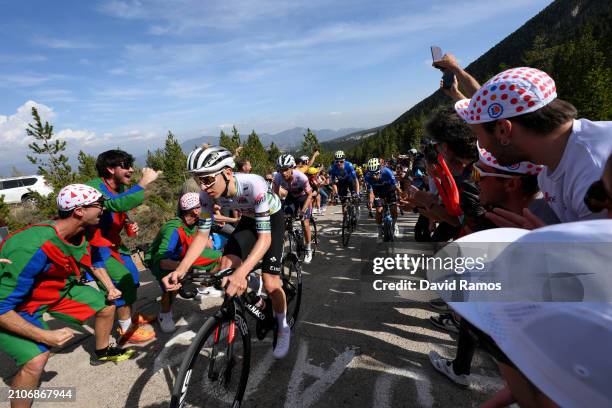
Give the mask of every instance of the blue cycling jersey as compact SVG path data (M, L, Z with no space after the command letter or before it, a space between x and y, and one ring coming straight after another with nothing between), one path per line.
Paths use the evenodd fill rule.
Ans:
M369 191L373 191L376 193L381 193L388 192L395 189L397 183L394 175L392 170L387 167L381 167L380 175L377 179L373 177L373 173L369 171L365 173L365 180L368 190Z
M355 169L351 163L345 160L344 167L340 168L334 164L330 168L328 172L330 177L332 181L338 181L339 183L356 180L357 176Z

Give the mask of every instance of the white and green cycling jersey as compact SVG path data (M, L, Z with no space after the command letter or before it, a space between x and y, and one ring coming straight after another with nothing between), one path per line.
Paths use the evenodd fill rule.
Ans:
M258 233L270 233L270 215L274 214L281 209L281 201L277 195L268 191L268 186L263 177L255 174L235 173L234 177L236 188L236 195L227 200L223 200L223 205L228 205L230 209L240 211L243 217L247 217L254 218L256 222L256 229ZM206 231L210 230L214 218L213 211L214 199L205 192L200 192L200 200L202 209L199 226L199 231Z

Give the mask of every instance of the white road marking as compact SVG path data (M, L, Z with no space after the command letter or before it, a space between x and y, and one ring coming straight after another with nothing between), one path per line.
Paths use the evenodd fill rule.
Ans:
M334 362L326 369L313 365L306 361L308 353L308 343L302 340L287 391L287 398L284 407L291 408L298 406L302 408L308 408L315 404L321 397L337 380L342 374L354 357L356 353L354 349L347 349L335 358ZM304 378L304 374L317 378L317 380L307 388L302 391L300 389Z
M349 291L340 291L330 288L329 291L335 293L342 294L346 294L355 295L355 292Z

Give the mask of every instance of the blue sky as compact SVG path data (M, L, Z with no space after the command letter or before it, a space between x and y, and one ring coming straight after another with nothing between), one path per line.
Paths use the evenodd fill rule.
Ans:
M92 153L116 146L139 150L160 145L169 128L182 140L206 134L216 136L221 128L235 124L243 134L254 130L266 134L297 126L316 128L369 127L388 123L437 88L440 72L431 68L429 46L435 44L454 53L466 66L551 3L547 0L483 1L433 1L287 0L271 1L249 0L202 1L192 0L54 1L37 2L1 1L0 35L3 39L0 54L0 140L17 158L28 149L24 130L32 104L38 107L72 148L81 148Z

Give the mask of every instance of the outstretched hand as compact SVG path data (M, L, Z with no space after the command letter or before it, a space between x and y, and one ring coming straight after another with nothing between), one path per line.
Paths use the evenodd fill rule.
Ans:
M499 227L521 228L531 230L546 226L545 222L534 214L528 209L524 207L522 215L517 214L501 208L495 208L492 212L488 212L484 215L491 221Z

